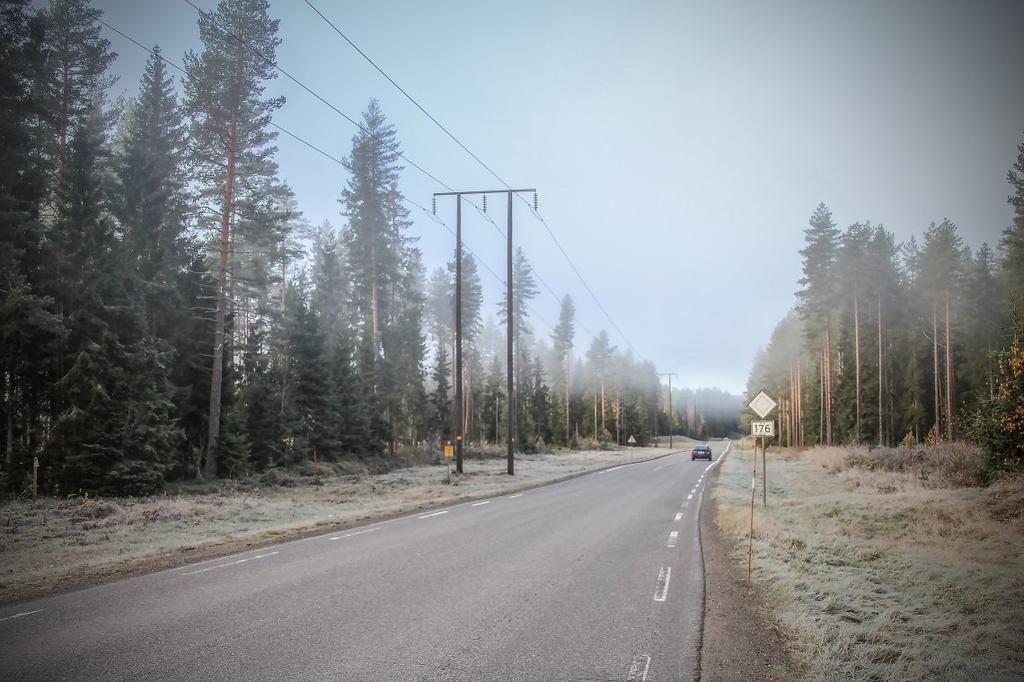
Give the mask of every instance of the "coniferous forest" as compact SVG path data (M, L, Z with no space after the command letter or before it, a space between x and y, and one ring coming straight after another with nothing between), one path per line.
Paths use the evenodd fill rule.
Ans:
M429 269L419 252L401 182L399 132L374 100L367 105L338 178L339 224L310 225L277 166L273 114L286 102L267 93L279 40L267 0L225 0L197 22L202 49L166 60L155 45L133 98L112 98L114 53L101 32L100 12L82 0L54 0L37 12L27 0L1 0L0 11L0 386L3 417L3 487L16 494L26 489L36 457L42 493L145 494L172 480L241 476L308 461L359 459L387 469L411 450L433 450L453 433L453 262ZM566 294L553 334L534 329L528 307L539 290L525 254L515 257L516 442L524 449L589 441L624 442L631 434L642 444L671 427L654 365L618 348L603 331L586 344L577 335L573 299ZM504 305L485 307L477 264L465 255L463 284L465 429L469 445L502 442L507 438L504 373ZM671 429L698 436L728 433L737 427L737 399L717 391L677 391ZM981 371L985 361L958 348L957 370ZM970 330L982 342L997 343L998 323ZM957 403L979 394L980 385L958 386ZM914 424L924 427L930 407L924 403ZM953 310L967 313L956 288ZM902 413L891 428L906 428ZM923 364L915 387L928 377Z
M990 475L1024 466L1024 214L1024 147L1022 143L1007 176L1013 222L1003 230L999 244L967 245L950 219L931 224L922 235L900 243L881 225L858 221L841 230L828 207L820 203L809 219L802 252L803 274L795 308L776 326L769 344L758 355L748 383L748 392L766 389L780 402L781 438L785 445L839 444L912 445L971 439L985 449Z

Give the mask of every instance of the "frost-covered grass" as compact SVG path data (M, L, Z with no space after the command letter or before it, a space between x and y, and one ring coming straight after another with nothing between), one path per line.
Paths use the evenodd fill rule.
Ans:
M0 602L20 594L24 585L54 582L123 564L177 553L202 552L233 541L263 542L332 527L351 525L467 499L496 495L612 465L666 454L665 449L633 448L622 450L564 452L538 455L517 455L515 478L507 476L504 458L467 459L463 475L447 483L445 465L411 466L376 475L348 466L357 473L338 474L339 467L308 465L247 480L183 486L175 493L139 498L103 498L81 497L10 502L0 505Z
M971 455L960 449L907 455L905 464L869 451L830 449L768 454L769 508L762 509L759 479L755 512L754 581L764 588L810 679L941 680L1024 679L1024 481L1009 477L988 488L962 487L969 478L958 473L971 470ZM750 495L750 450L735 448L724 462L714 494L720 505L719 526L736 542L736 559L745 563Z

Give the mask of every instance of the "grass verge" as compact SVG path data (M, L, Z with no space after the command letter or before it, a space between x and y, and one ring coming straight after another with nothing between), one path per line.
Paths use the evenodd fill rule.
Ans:
M243 481L223 481L215 485L183 486L178 493L138 498L42 498L36 502L18 500L0 505L0 603L7 603L245 550L253 547L390 518L425 509L527 489L607 467L667 455L665 449L633 448L616 450L564 452L535 455L516 455L516 477L507 476L505 459L467 460L463 476L452 475L452 484L446 482L446 466L413 466L378 474L318 475L310 470L283 472Z
M760 479L756 497L752 579L770 602L808 679L908 680L913 679L975 680L1024 679L1024 484L1020 478L1005 479L988 488L965 487L972 479L973 454L961 450L886 457L884 452L819 448L799 453L768 453L768 508L762 508ZM735 446L722 465L714 495L719 508L716 522L732 544L734 560L745 564L750 500L751 452Z

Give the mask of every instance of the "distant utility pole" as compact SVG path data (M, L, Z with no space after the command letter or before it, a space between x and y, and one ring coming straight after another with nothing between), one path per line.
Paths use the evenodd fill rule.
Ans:
M513 326L514 322L513 295L513 195L520 193L533 193L535 209L537 202L536 189L519 189L438 192L433 194L436 208L436 196L455 196L457 205L456 246L455 328L456 342L456 412L457 416L456 435L456 461L457 473L463 473L464 406L462 400L462 385L463 379L461 297L462 260L461 204L463 195L484 195L484 206L486 211L486 194L507 194L507 308L507 383L508 403L507 470L508 475L514 475L515 405L513 379Z
M673 429L672 424L673 424L672 401L672 376L678 376L677 373L658 373L657 376L668 376L669 380L668 387L668 404L669 426L669 431L670 441L669 445L671 450L673 446Z

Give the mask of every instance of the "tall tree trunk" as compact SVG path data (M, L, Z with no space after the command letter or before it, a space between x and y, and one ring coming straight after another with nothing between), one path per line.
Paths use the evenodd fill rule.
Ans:
M861 366L860 343L859 310L859 293L855 286L853 296L854 310L855 344L855 377L856 401L855 439L858 445L861 441Z
M617 395L615 402L616 438L616 444L621 447L621 406L620 399Z
M566 448L570 447L570 397L571 375L571 360L570 353L566 352L566 386L565 407L566 421L565 425L566 429Z
M805 443L804 428L803 401L802 374L802 362L798 356L797 363L797 401L798 405L797 416L797 443L798 447L803 447Z
M236 168L235 121L232 115L223 194L217 280L217 303L215 322L209 410L207 454L205 465L205 474L207 478L217 478L217 458L220 441L220 422L224 355L225 317L227 302L228 270L228 258L231 235L231 217L233 213L234 185Z
M820 364L819 379L819 435L818 444L824 444L825 440L824 436L825 432L825 373L826 369L825 358L825 346L823 342L819 360Z
M833 428L832 407L833 403L832 384L831 327L831 321L829 316L826 322L825 346L826 372L825 385L826 399L825 410L826 432L826 444L830 446L833 445Z
M950 293L948 287L945 291L945 361L946 383L946 436L948 440L953 440L954 434L953 393L954 383L952 346L951 339L950 298Z
M4 375L5 383L4 389L5 401L5 462L9 483L14 480L13 474L14 470L14 435L13 416L15 400L14 383L13 377L11 371L5 371Z
M933 302L933 378L934 400L934 436L936 440L941 440L941 409L940 388L941 380L939 366L938 335L937 318L937 303Z
M879 292L877 296L877 320L878 344L878 445L882 446L886 444L885 433L885 427L883 405L883 392L885 372L884 370L883 337L882 312L881 303L881 293Z

